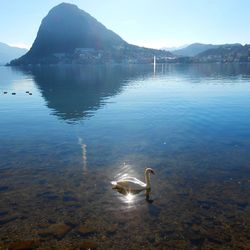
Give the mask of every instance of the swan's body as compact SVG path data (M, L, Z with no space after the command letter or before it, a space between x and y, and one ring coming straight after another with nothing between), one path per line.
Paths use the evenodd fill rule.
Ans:
M150 174L154 174L154 172L151 168L147 168L145 171L145 181L146 183L143 182L134 177L127 177L120 179L117 181L112 181L111 183L113 188L116 189L120 190L126 193L127 192L137 193L142 191L144 190L148 191L151 189L150 180Z

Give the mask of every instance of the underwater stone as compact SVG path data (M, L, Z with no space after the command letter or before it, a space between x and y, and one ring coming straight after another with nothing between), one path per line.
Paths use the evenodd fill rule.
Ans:
M62 239L71 229L72 228L63 223L58 223L60 224L55 224L51 225L48 229L43 230L39 232L39 235L43 236L52 235L58 239Z
M38 247L38 241L36 240L22 240L24 241L15 242L10 244L7 249L14 250L22 250L33 249L37 247Z
M96 232L96 231L91 228L88 227L84 225L80 225L77 229L76 232L81 235L84 236L90 236L98 232Z
M91 249L92 250L97 249L97 243L95 241L91 240L86 240L82 242L81 242L79 246L80 249L83 250Z

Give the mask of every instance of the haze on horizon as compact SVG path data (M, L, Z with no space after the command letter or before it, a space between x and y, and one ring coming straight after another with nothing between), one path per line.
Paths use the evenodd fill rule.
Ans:
M209 0L194 0L190 1L184 0L160 0L156 1L148 0L126 1L114 0L101 1L97 0L69 0L64 2L76 4L81 9L87 12L107 27L115 32L128 42L132 44L153 48L172 47L179 46L196 42L217 44L234 43L250 44L250 32L247 30L250 25L249 13L250 5L250 1L246 0ZM46 16L50 9L64 1L61 0L47 0L39 1L27 0L23 1L17 0L4 0L0 2L0 41L13 46L30 48L35 38L42 19Z

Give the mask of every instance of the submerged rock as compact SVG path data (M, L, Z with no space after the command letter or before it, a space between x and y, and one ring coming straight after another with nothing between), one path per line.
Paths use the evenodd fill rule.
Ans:
M77 228L76 232L82 236L86 236L85 237L93 235L97 233L96 231L89 227L85 225L81 225Z
M60 224L55 224L51 225L48 229L41 230L39 233L40 236L47 236L51 235L58 239L62 239L71 229L71 227L63 223L58 223Z
M97 243L95 241L91 240L85 240L81 242L79 246L80 250L92 250L97 249Z
M12 250L20 250L35 249L37 246L38 248L38 241L36 240L22 240L24 241L15 242L10 244L7 249Z

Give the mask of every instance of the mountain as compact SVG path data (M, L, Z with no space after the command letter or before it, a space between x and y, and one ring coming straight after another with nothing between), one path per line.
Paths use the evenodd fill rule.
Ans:
M137 56L151 57L152 58L154 54L161 55L171 56L170 53L153 49L149 50L132 45L129 44L118 35L104 26L93 17L84 11L80 9L75 5L66 3L62 3L50 10L47 16L43 19L38 31L37 36L30 50L22 57L11 62L11 65L18 65L43 63L45 64L63 62L69 63L76 62L96 62L96 61L100 62L110 60L116 60L133 59Z
M23 48L13 47L10 46L6 44L0 42L0 65L4 65L8 63L12 60L25 54L28 50Z
M111 48L117 46L123 46L127 43L116 34L108 29L87 13L79 9L76 5L63 3L53 8L43 20L39 29L37 36L29 53L29 55L36 56L47 55L51 53L69 52L73 52L75 48L79 48L84 47L88 48L103 49Z
M176 55L181 56L185 56L192 57L198 55L198 54L203 52L209 49L212 49L217 48L221 45L205 44L197 43L193 43L184 48L172 51L173 54Z
M233 46L238 46L242 45L240 43L230 44L223 44L219 45L209 44L193 43L181 49L171 51L173 55L181 56L194 57L208 50L220 48L221 47L230 46L235 47Z
M163 50L173 52L187 47L188 46L190 45L181 45L183 46L169 47L162 47L161 50Z
M225 44L227 45L222 45L217 48L207 50L199 54L195 57L195 61L198 62L250 62L250 45L247 44L243 46L244 45L238 44Z

